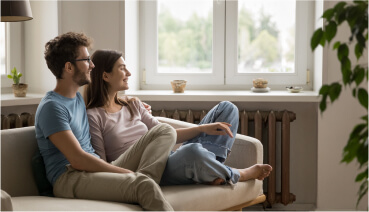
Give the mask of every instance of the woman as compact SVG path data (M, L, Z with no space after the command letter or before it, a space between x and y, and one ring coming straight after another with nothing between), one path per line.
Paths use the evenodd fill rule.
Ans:
M117 97L117 92L129 89L128 80L131 74L127 69L121 53L110 50L97 50L91 58L95 66L91 73L91 81L86 90L86 105L90 124L91 142L97 152L105 161L115 163L119 155L125 156L140 143L140 138L145 136L155 126L160 123L147 111L139 100L126 97L122 99ZM169 156L167 163L160 182L161 185L189 184L197 183L214 184L235 183L252 179L262 180L270 174L272 167L266 164L258 164L245 169L233 169L223 164L229 153L234 141L238 125L238 108L229 102L222 102L210 110L198 126L190 128L176 129L177 135L176 143L184 143L181 147ZM135 171L134 167L126 166L126 168ZM140 160L140 158L132 158L128 160Z

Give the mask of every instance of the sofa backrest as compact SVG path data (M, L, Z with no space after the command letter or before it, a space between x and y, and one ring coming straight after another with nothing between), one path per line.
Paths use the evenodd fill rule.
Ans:
M5 191L12 196L21 196L38 195L38 191L36 185L32 171L31 159L37 149L37 141L35 135L35 127L28 127L18 128L6 130L1 130L1 189Z

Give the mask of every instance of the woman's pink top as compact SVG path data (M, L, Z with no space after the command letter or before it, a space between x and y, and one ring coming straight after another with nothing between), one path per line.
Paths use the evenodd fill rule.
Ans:
M131 116L127 107L124 105L120 111L113 113L107 113L102 107L89 109L87 111L90 128L91 142L97 154L103 159L108 162L114 161L132 145L153 127L160 123L153 117L144 107L140 101L133 101L130 105L134 114L133 120L131 120Z

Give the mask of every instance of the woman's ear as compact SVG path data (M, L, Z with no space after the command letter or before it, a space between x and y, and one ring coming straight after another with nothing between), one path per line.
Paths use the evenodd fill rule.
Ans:
M104 81L108 82L109 80L109 74L108 73L104 71L102 77Z

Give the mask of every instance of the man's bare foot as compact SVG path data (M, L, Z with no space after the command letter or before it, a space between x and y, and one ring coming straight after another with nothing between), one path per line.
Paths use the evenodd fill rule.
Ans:
M256 164L248 168L242 169L238 169L238 170L240 173L240 177L239 181L245 181L253 179L264 180L264 178L268 177L271 171L272 171L272 167L270 165L266 164Z

